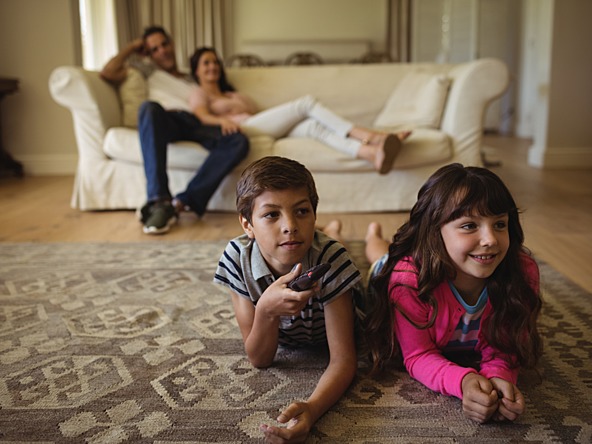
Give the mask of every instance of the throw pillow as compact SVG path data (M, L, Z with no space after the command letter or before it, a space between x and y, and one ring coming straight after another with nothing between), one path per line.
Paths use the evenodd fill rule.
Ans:
M375 127L385 128L404 127L411 129L420 127L438 129L440 124L451 80L444 75L416 71L408 73L397 85L385 105L383 109L374 122Z
M123 123L123 126L132 128L136 128L138 123L138 111L141 104L147 99L148 95L147 83L144 77L140 71L134 68L128 68L126 80L119 86L119 94L121 102Z

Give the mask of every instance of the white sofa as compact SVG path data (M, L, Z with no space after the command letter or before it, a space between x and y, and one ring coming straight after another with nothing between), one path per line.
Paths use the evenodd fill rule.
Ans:
M306 165L314 176L320 197L319 212L372 212L409 210L415 202L418 190L432 172L444 164L459 162L465 165L481 165L481 144L484 114L489 103L504 92L508 84L508 72L503 62L495 59L481 59L463 64L382 64L297 66L234 68L227 69L228 80L240 91L249 94L262 109L308 94L315 97L328 107L359 125L413 129L413 134L405 143L391 171L385 175L379 175L364 161L350 158L313 140L300 138L287 138L276 140L263 136L250 137L250 154L223 182L209 203L209 211L235 211L235 185L244 167L254 160L267 155L278 155L292 158ZM145 202L145 179L137 129L122 126L122 109L118 90L102 80L97 72L85 70L79 67L62 66L55 69L49 79L50 92L56 102L68 108L72 113L79 157L71 205L82 210L133 209ZM168 168L171 193L183 190L208 153L196 143L180 142L170 145ZM438 119L430 124L421 121L422 112L418 105L433 107L439 104L425 104L435 95L425 82L418 81L432 76L447 82ZM389 122L388 107L396 106L400 104L413 105L416 109L397 109L398 121Z

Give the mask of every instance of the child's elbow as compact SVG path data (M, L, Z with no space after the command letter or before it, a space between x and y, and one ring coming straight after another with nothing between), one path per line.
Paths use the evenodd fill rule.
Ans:
M248 356L249 361L253 367L260 369L264 369L269 367L272 365L273 361L273 357L269 358L263 357L254 357Z

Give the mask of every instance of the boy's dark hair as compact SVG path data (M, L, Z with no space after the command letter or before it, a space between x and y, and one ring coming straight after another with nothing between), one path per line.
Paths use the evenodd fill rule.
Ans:
M236 193L236 201L237 211L251 224L254 200L265 191L272 190L278 190L293 189L305 187L315 214L319 200L314 180L309 170L299 162L287 158L276 156L267 156L252 163L244 170L237 184Z
M160 33L164 35L170 41L170 37L163 27L154 25L148 27L146 27L141 38L145 41L147 37L153 34Z

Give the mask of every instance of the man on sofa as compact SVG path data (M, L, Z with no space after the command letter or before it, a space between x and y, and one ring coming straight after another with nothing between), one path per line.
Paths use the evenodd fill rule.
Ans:
M127 79L129 69L136 69L149 80L151 100L145 101L140 107L138 115L138 127L147 184L147 202L138 212L145 234L159 234L167 232L176 221L179 212L188 208L200 216L204 214L209 200L225 176L247 155L249 146L247 137L241 133L223 136L219 126L205 126L188 110L187 97L193 83L191 76L180 72L177 65L173 43L167 32L160 26L147 27L142 37L131 42L107 63L101 71L101 77L112 84L119 86ZM167 143L184 140L197 142L209 151L209 155L183 192L173 198L168 187L167 164ZM147 64L137 55L149 57L151 63Z

